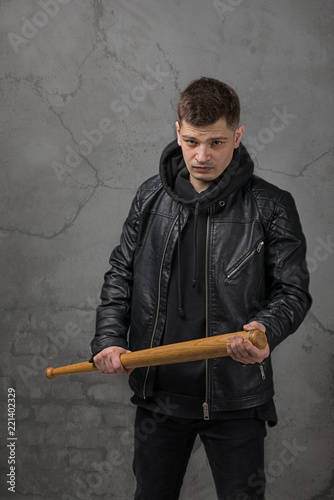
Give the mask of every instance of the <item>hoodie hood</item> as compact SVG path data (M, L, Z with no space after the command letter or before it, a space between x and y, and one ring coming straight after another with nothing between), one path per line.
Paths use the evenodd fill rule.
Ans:
M241 144L234 152L231 162L221 175L212 182L208 188L200 193L197 193L194 188L191 193L188 188L186 191L186 196L183 196L182 182L178 177L185 179L188 173L183 157L182 150L176 139L166 146L161 155L159 172L163 186L167 193L178 203L192 209L196 206L200 209L208 208L216 202L221 200L240 188L247 182L252 175L254 170L254 164L246 148Z

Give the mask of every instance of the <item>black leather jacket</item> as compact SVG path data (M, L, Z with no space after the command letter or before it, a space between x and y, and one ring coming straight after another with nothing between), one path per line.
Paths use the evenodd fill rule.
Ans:
M306 246L295 204L290 194L253 175L253 163L242 144L235 153L231 163L218 183L207 193L196 200L208 207L207 243L207 270L206 335L210 336L241 330L243 324L255 320L265 325L270 351L299 327L311 305L311 298L308 292L309 277L305 261ZM97 311L96 333L90 347L93 355L110 346L119 346L133 350L147 349L161 344L166 316L166 300L173 252L179 235L178 217L183 228L192 208L173 195L173 180L184 164L180 149L174 141L165 149L161 159L160 174L148 180L139 188L124 226L120 243L110 255L111 270L106 273L101 295L102 302ZM208 360L206 400L210 410L217 411L244 409L261 404L271 399L274 393L271 361L270 356L260 364L246 365L233 361L230 357ZM147 399L153 392L155 368L135 368L129 379L130 386L137 396Z

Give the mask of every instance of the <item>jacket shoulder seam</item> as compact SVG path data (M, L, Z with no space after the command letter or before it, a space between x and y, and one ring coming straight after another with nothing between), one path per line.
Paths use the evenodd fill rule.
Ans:
M137 196L138 194L138 201L140 200L141 205L142 205L157 191L162 187L162 184L159 175L155 175L143 183L138 189Z
M282 199L289 195L289 192L281 189L266 181L256 176L253 176L253 183L259 183L263 184L263 188L252 185L246 187L247 191L248 191L257 207L260 219L265 226L270 227L272 221L277 210L277 208L281 203ZM269 201L273 204L269 218L265 218L261 207L258 200L264 200ZM277 193L278 196L269 196L269 190L271 187L273 192L270 194L274 195ZM263 194L261 197L261 191ZM266 196L263 195L266 193Z

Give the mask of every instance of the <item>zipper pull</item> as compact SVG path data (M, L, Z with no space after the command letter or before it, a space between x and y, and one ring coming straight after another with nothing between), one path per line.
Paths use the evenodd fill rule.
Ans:
M258 245L256 249L258 253L260 252L264 244L264 241L261 241Z
M263 366L261 363L259 366L261 372L261 376L264 381L266 378L266 377Z
M203 406L204 420L209 420L209 414L208 403L204 402L202 406Z

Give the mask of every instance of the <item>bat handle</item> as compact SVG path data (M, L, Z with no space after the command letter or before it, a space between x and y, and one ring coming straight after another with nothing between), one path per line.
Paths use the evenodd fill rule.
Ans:
M94 364L87 361L88 362L84 362L57 368L48 367L45 371L45 376L49 379L53 379L58 376L63 375L69 375L85 373L90 373L98 371Z

